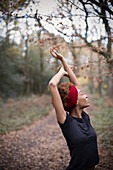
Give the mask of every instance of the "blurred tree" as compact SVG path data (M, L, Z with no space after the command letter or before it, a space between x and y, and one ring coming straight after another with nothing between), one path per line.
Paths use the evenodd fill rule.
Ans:
M2 0L1 2L0 0L0 12L2 12L2 16L0 16L0 20L2 24L5 23L5 27L3 27L5 34L1 34L0 39L0 82L1 80L0 87L0 93L1 97L8 97L12 96L13 97L20 93L22 91L23 87L24 76L23 74L19 74L20 71L19 66L23 61L22 58L20 61L20 56L22 55L21 51L18 47L14 40L13 43L10 39L11 31L19 29L18 28L16 23L16 19L14 20L14 16L11 14L15 11L18 12L17 11L22 9L28 5L30 1L31 0L22 0L18 1L14 0L10 1L11 0L5 0L7 1ZM11 28L9 28L9 24L12 23L13 27ZM16 15L17 16L19 14L16 14ZM14 22L13 24L13 20Z
M1 15L0 19L4 20L4 21L6 25L6 37L8 42L9 40L9 34L10 30L8 28L9 23L14 20L14 16L12 15L14 11L15 12L16 10L17 14L16 12L15 17L19 16L18 15L18 11L24 9L22 8L26 8L29 4L31 0L18 0L20 1L12 0L1 0L0 3L0 10L2 13L2 17Z
M25 65L24 74L26 78L25 81L25 94L29 95L31 92L31 87L30 86L31 82L30 84L31 80L30 74L31 70L31 67L29 63L28 62L28 43L29 37L28 30L29 32L27 17L26 19L26 36L24 37L25 39L25 47L24 45L25 51L24 50L25 54L25 57L24 55L25 61Z
M98 86L98 91L100 96L102 96L102 80L101 71L101 67L100 54L98 52L98 73L99 77ZM98 40L98 48L102 47L101 46L101 40L102 39Z
M90 11L87 9L89 9L88 4L91 7L92 11L93 14L97 17L101 18L103 22L105 30L106 30L107 37L106 37L108 42L107 43L107 48L106 52L103 53L103 55L107 60L108 64L109 72L113 73L113 59L111 53L111 42L112 44L111 37L112 39L111 33L112 27L111 29L110 23L108 19L108 18L112 19L113 13L112 9L111 9L113 5L113 1L112 0L108 1L100 0L97 1L93 0L89 0L85 2L82 0L79 1L82 3L84 10L86 14L86 20L85 18L86 24L86 35L88 31L88 24L87 19L90 14ZM113 98L113 77L109 76L108 83L108 89L107 93L109 97ZM101 82L99 85L99 90L100 92L98 93L101 93L100 88L101 90ZM99 45L100 47L100 44Z
M39 81L38 83L39 87L39 94L42 95L43 91L43 83L44 69L44 58L43 60L44 56L44 53L42 47L44 42L43 41L42 39L41 41L41 33L45 31L44 27L43 29L40 19L41 21L41 18L37 18L37 11L35 14L35 18L37 22L37 24L39 28L38 32L37 33L38 40L39 44L39 50L40 62L40 66Z
M22 60L20 62L20 58L21 52L16 44L15 45L11 43L8 43L8 45L6 40L4 40L0 46L0 83L0 96L3 97L14 97L20 93L21 93L23 87L22 87L24 79L24 76L21 74L19 74L19 65L21 64Z
M112 38L111 34L112 34L111 20L113 19L112 15L113 15L112 7L113 3L111 0L110 1L98 0L99 1L91 0L86 1L82 0L78 1L70 0L58 0L58 7L59 5L58 14L59 15L55 14L55 18L56 17L60 18L60 23L62 23L62 27L63 29L59 29L58 26L56 29L65 36L69 36L73 34L74 37L80 37L87 45L93 51L99 53L99 54L104 56L108 64L108 69L109 67L108 82L108 88L107 95L112 98L113 98L113 62L113 58L111 52L111 46ZM91 33L92 29L88 27L91 25L90 22L95 23L95 20L97 20L101 23L103 24L106 34L106 36L102 36L102 39L106 39L107 44L106 48L100 48L93 46L93 41L89 42L88 39L88 37L89 33L91 37ZM85 30L80 33L78 31L75 18L78 17L80 18L78 19L82 21L81 18L85 18L83 19L85 22ZM71 29L72 28L73 30L69 34L64 32L64 29ZM65 19L66 17L69 21L69 23L67 27L65 23ZM53 13L52 16L53 18ZM97 26L99 25L94 25ZM112 76L109 76L110 75L112 75ZM78 11L79 9L79 13Z
M40 79L39 77L39 84L38 82L39 88L39 94L41 95L42 94L43 86L42 87L43 81L44 68L43 57L44 57L43 54L43 50L40 46L39 44L39 49L40 63L40 71L39 75ZM38 36L39 43L41 40L41 31L39 31L37 36Z

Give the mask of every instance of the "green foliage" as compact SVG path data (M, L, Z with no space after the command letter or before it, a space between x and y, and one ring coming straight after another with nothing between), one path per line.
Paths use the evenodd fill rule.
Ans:
M8 42L6 37L6 39L1 42L0 51L0 82L1 80L0 87L0 95L2 98L13 97L14 97L25 94L29 95L31 93L37 94L41 90L39 89L40 77L40 59L39 48L30 46L28 50L28 54L26 60L22 55L22 45L20 44L19 46L13 42L13 43ZM42 93L46 93L48 92L47 90L48 82L52 76L52 71L50 70L50 66L45 62L45 58L44 49L43 50L43 67L42 86ZM28 86L29 88L29 93L26 93Z
M97 106L95 110L96 111L93 111L94 116L92 117L92 121L95 129L99 138L99 141L101 145L106 147L112 149L113 145L113 132L112 134L113 130L113 107L111 103L110 105L110 101L109 101L105 98L100 98L94 97L93 100L94 104Z
M38 48L35 46L31 46L28 51L28 57L26 63L27 61L27 66L30 67L28 66L32 67L30 69L29 79L33 82L33 85L32 92L36 94L39 93L40 89L39 90L40 76L41 73L40 68L40 57L39 48ZM53 72L50 68L51 66L47 64L47 62L45 60L46 56L45 56L46 54L44 53L45 49L43 47L42 51L43 49L43 54L42 58L43 62L43 66L42 81L42 91L43 89L42 93L47 93L48 91L48 83L51 78L52 77L54 73ZM49 52L49 49L48 50Z
M1 80L0 87L0 96L4 98L5 97L13 97L17 95L22 89L23 79L24 79L23 75L20 75L18 71L20 62L19 53L20 53L18 48L10 43L6 43L8 42L6 40L0 47L0 82Z
M34 96L26 97L20 97L15 99L17 100L9 99L6 103L2 102L0 108L1 115L0 122L0 133L11 132L9 131L21 129L23 126L27 126L41 118L49 113L49 112L52 108L52 105L50 105L50 96L45 95L40 97L38 95L36 96L32 95Z

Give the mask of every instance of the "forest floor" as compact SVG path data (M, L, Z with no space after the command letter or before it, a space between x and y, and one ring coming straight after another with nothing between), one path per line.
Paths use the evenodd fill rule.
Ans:
M51 110L48 115L26 127L26 126L23 127L19 130L14 130L10 132L6 133L0 135L0 170L64 170L68 165L70 158L68 149L64 138L62 134L58 124L57 124L54 110ZM99 164L96 166L96 170L112 170L113 168L113 159L111 149L113 149L113 147L107 147L101 143L101 138L99 138L98 141L100 160ZM93 111L98 108L95 105L91 104L90 109L89 107L88 112ZM96 116L92 114L90 116L92 120Z

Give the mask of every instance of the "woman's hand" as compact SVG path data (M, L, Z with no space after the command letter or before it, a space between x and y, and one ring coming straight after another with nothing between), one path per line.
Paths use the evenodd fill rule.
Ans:
M69 65L69 67L73 72L74 67L73 69L73 66Z
M64 75L64 76L68 77L68 73L65 71L63 67L59 66L57 69L57 72L59 72L59 71L63 73Z
M57 49L56 46L52 46L54 47L50 48L50 52L54 58L61 60L63 59L63 56L61 54L57 53Z
M68 73L65 71L63 67L59 70L62 71L64 74L64 76L68 77Z
M65 75L63 75L69 78L69 76L67 72L65 70L63 71L65 71ZM69 65L69 67L73 72L73 66ZM64 68L63 66L63 70Z

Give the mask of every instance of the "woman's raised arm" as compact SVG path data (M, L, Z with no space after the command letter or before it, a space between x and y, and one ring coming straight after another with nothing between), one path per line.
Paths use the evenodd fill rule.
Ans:
M54 58L59 59L62 63L66 72L68 73L68 75L70 82L71 82L77 86L81 87L80 86L80 85L79 81L78 81L76 76L72 70L71 70L69 66L65 60L65 59L61 54L57 53L57 51L55 50L57 50L55 46L53 46L50 50L50 51Z
M52 99L52 103L55 109L56 113L57 121L62 124L63 124L66 118L66 113L63 106L62 102L57 86L60 80L63 76L67 74L65 70L62 68L61 68L59 72L51 79L49 83L49 87L51 92Z

